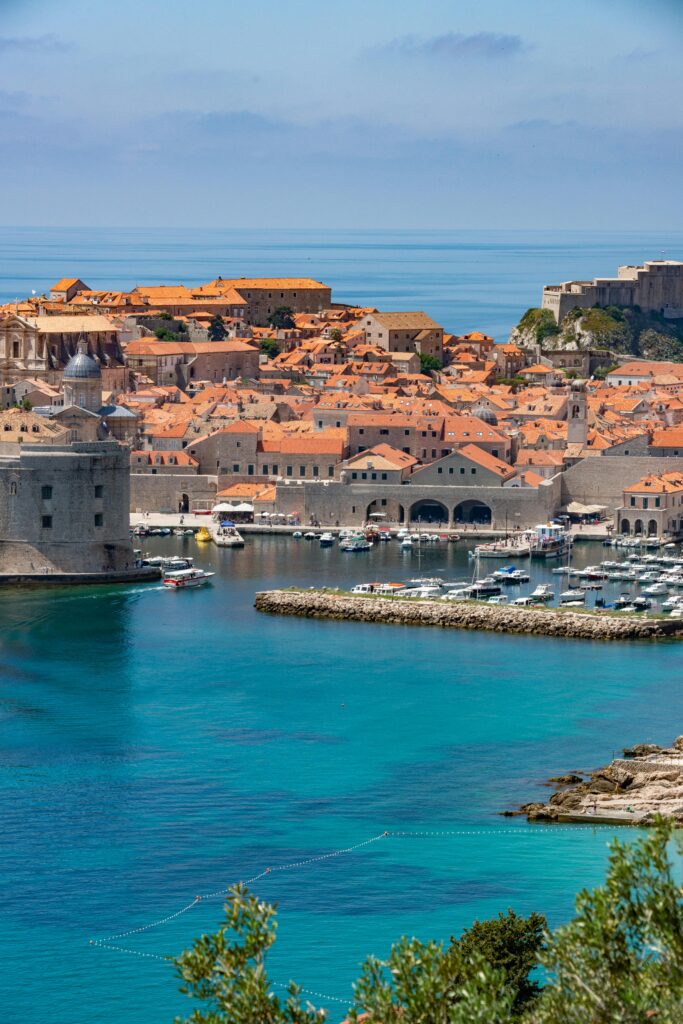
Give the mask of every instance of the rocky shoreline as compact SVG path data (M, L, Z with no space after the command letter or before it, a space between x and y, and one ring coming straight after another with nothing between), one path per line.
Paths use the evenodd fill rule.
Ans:
M683 824L683 735L669 749L653 744L642 744L624 751L624 756L595 771L558 777L548 781L558 788L547 803L535 802L522 805L518 811L503 813L526 815L529 821L572 822L578 823L650 825L658 814Z
M593 640L647 640L683 637L683 620L634 616L583 613L571 610L490 605L476 602L447 602L425 599L403 599L375 596L353 596L345 593L313 590L277 590L258 592L255 596L255 607L258 611L273 614L373 623L425 626Z

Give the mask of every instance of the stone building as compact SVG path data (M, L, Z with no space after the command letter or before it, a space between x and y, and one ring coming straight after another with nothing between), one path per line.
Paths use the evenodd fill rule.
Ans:
M126 364L131 370L148 377L157 385L175 385L185 390L195 381L206 381L219 382L244 377L250 378L258 376L259 362L259 348L242 340L233 340L218 342L175 342L142 339L128 344L125 355Z
M364 330L367 344L377 346L388 352L416 353L420 355L428 355L442 361L444 329L424 312L376 312L368 315L359 322L359 328Z
M41 315L33 317L16 315L0 320L0 386L25 376L52 381L55 377L55 372L63 369L69 360L77 351L80 342L84 341L89 352L96 357L103 366L114 366L123 364L123 355L118 340L116 326L110 319L99 314L87 315Z
M243 315L247 322L256 326L266 326L270 315L277 309L284 307L291 309L294 313L320 313L331 306L331 288L323 283L308 278L255 278L223 279L219 277L197 291L201 292L214 291L220 293L235 292L247 303Z
M58 574L114 574L114 578L134 578L137 572L129 531L129 454L115 442L31 443L11 446L3 445L0 451L0 576L48 576Z
M673 470L660 475L650 474L623 490L623 504L617 510L617 520L619 532L625 534L656 536L678 536L683 534L683 471Z
M542 308L550 310L559 324L570 309L610 305L630 307L638 306L644 312L656 312L671 318L683 318L683 262L668 260L646 261L642 266L619 266L617 278L597 278L592 281L573 281L543 287Z

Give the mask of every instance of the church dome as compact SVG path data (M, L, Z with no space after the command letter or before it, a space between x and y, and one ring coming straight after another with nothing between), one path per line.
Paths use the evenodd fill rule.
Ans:
M64 373L64 379L101 379L101 370L99 365L84 349L84 347L79 347L79 351L70 359L65 368Z
M472 415L480 419L484 422L492 426L496 426L498 422L497 417L491 409L482 405L478 405L472 409Z

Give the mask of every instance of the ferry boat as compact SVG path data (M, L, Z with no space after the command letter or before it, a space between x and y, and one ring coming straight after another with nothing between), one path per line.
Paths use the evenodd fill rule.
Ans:
M163 581L163 585L167 588L173 590L187 589L201 586L207 583L216 574L199 568L191 568L175 572L171 572L164 576Z
M563 556L569 552L572 542L571 534L562 526L554 524L538 524L533 531L528 531L531 557L544 559Z
M213 529L213 539L217 546L236 547L243 547L245 542L242 536L237 529L234 523L230 522L222 522Z

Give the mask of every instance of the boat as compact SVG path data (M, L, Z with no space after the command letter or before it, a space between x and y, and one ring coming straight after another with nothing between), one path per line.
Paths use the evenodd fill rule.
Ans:
M652 607L652 602L645 597L639 596L634 599L632 603L633 608L637 611L643 611L648 609Z
M314 531L308 531L303 535L305 540L312 540L316 539L317 535Z
M469 588L471 595L479 598L493 596L501 594L501 587L497 582L491 578L485 578L480 580L476 580Z
M413 546L413 542L409 536L405 536L401 541L400 545L401 549L411 549Z
M661 582L657 582L643 589L643 594L647 596L659 596L668 594L668 590L667 585Z
M533 531L527 531L532 558L549 558L560 557L565 554L571 549L572 541L571 534L562 526L554 524L538 524Z
M195 540L199 543L208 543L212 541L212 536L209 530L205 527L201 527L195 535Z
M507 605L509 600L507 595L496 595L489 597L487 603L493 605Z
M170 557L166 558L162 558L159 564L166 575L170 572L179 571L186 569L193 568L193 559L189 557Z
M515 570L510 576L510 583L517 584L527 583L531 580L529 574L522 570Z
M335 539L334 535L329 532L324 532L320 537L319 542L321 547L329 547L333 546Z
M555 596L548 584L540 583L535 589L530 595L533 601L547 602L552 601Z
M340 545L340 549L345 552L350 552L352 553L368 551L372 548L372 544L362 535L356 535L344 540Z
M295 539L301 539L303 535L301 531L297 530L292 533L292 538Z
M215 573L206 571L202 569L193 567L175 572L171 572L164 576L163 580L163 584L167 589L176 590L186 589L198 587L208 583Z
M575 590L569 590L561 593L559 599L561 604L575 603L579 604L583 604L586 598L586 594L584 590L573 589Z
M213 530L213 539L217 546L234 547L243 547L245 542L238 530L233 522L224 521L217 525Z

